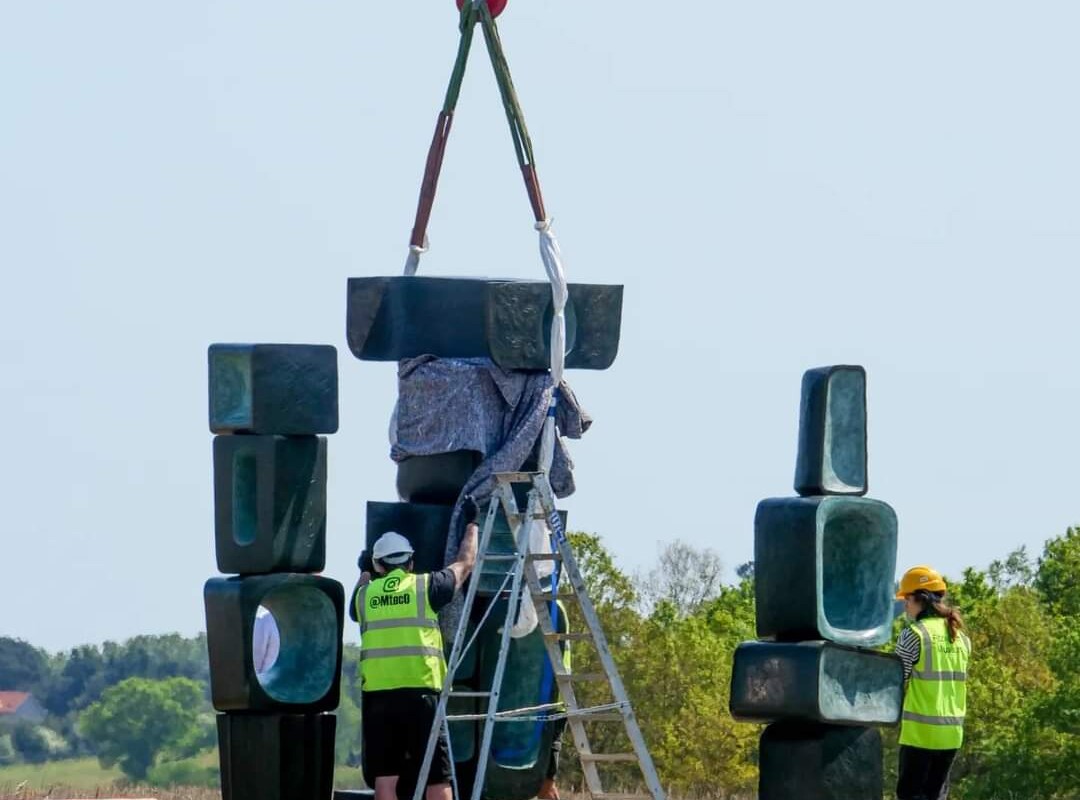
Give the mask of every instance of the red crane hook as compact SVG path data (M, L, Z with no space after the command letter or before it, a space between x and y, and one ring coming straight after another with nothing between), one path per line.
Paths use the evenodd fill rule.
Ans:
M505 8L507 4L507 0L485 0L492 16L494 18L499 16ZM456 0L456 4L459 11L462 9L464 0Z

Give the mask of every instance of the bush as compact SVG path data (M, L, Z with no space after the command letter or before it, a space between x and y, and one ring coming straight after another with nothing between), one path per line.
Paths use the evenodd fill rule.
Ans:
M217 766L207 766L198 759L193 758L174 761L163 762L149 769L147 780L150 785L161 787L173 787L177 786L215 788L220 788L220 774Z
M48 759L53 760L62 759L68 757L73 750L63 735L50 727L44 726L37 728L45 740L48 748Z
M18 760L12 742L12 738L10 734L0 733L0 766L14 763Z
M28 763L41 763L47 760L50 754L49 740L40 727L29 724L21 724L15 728L12 734L12 745L21 758Z

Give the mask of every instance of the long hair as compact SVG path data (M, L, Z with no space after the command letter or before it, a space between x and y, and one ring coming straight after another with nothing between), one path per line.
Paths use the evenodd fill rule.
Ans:
M964 627L962 617L959 611L945 600L944 593L932 593L925 590L917 590L914 594L915 598L922 602L925 609L934 615L946 619L950 641L955 642L958 634Z

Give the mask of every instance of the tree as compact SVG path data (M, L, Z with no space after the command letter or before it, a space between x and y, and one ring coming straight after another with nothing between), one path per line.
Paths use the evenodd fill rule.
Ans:
M93 743L100 762L107 768L117 763L126 776L134 780L143 780L160 753L180 747L199 736L198 717L204 703L202 688L196 681L185 678L173 678L157 681L140 678L129 678L105 690L100 701L89 706L80 716L79 725L83 735Z
M342 691L336 715L337 719L335 745L335 763L341 765L358 765L361 746L361 711L348 692Z
M573 532L570 536L585 581L662 782L674 792L724 797L747 791L754 783L753 759L758 732L757 727L735 723L728 711L732 652L737 643L754 635L753 571L745 569L737 586L720 585L717 555L711 551L699 551L680 542L669 549L655 580L651 575L637 586L620 570L598 536ZM590 729L590 740L595 752L628 752L628 744L620 726L604 725ZM589 706L610 702L610 693L601 683L583 683L574 689L580 705ZM585 673L602 672L594 647L583 645L573 649L573 670ZM636 766L610 765L605 772L613 785L632 787L641 780ZM581 782L577 759L567 756L565 780ZM581 630L582 621L574 603L568 604L570 630ZM668 577L699 582L693 593L684 593ZM662 587L652 600L639 601L638 591L652 593L656 586Z
M0 637L0 690L30 691L35 689L49 678L49 661L45 652L19 639Z
M96 646L84 645L72 649L59 668L58 674L43 694L42 701L48 711L54 715L61 716L84 708L98 699L107 685L104 671L105 663L100 651Z
M1039 561L1035 585L1044 601L1057 616L1080 618L1080 528L1070 527L1064 535L1050 540L1045 545L1043 554Z
M594 605L614 608L630 606L636 602L637 595L633 581L617 568L610 553L605 547L599 535L581 532L568 532L568 536L589 595Z
M175 634L136 636L120 644L108 642L103 646L104 667L107 681L110 685L131 677L158 679L184 677L204 682L209 680L208 656L205 633L191 639Z
M1013 586L1030 586L1035 576L1035 567L1032 563L1025 546L1021 546L1008 555L1004 560L994 560L987 569L987 573L996 590L1003 591Z
M690 614L719 593L722 582L723 567L719 555L710 548L698 549L680 539L665 546L661 552L658 566L639 579L637 589L643 601L644 610L648 612L660 602L670 602L680 617Z
M965 622L973 647L967 682L968 714L965 724L965 740L954 767L953 778L957 795L967 800L997 800L1002 797L1056 798L1073 796L1057 794L1057 778L1045 760L1059 749L1053 731L1048 731L1034 712L1053 689L1055 680L1048 661L1054 643L1053 628L1044 603L1032 585L1035 577L1027 567L1026 553L1021 549L992 564L990 571L965 570L963 581L950 585L950 594L965 616Z

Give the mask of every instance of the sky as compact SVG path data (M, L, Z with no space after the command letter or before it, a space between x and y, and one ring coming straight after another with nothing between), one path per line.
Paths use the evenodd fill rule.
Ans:
M570 373L570 382L596 424L573 448L578 493L565 501L571 528L600 533L626 571L648 570L667 541L715 549L732 572L752 557L754 508L761 498L792 495L801 372L815 366L852 362L868 369L870 496L891 503L899 517L898 567L929 562L952 576L1026 545L1032 554L1079 519L1076 324L1080 246L1079 7L1074 3L774 3L511 0L499 24L534 143L540 178L571 281L626 285L620 357L609 371ZM0 471L0 632L52 650L139 634L204 630L202 583L217 573L213 555L211 444L206 407L206 347L213 342L329 342L339 349L341 427L329 440L328 575L352 585L367 501L396 499L385 431L396 391L394 365L355 361L344 342L346 278L401 273L427 148L458 41L453 2L58 2L0 2L0 417L5 423ZM462 92L420 274L544 278L532 222L488 61L477 46Z

